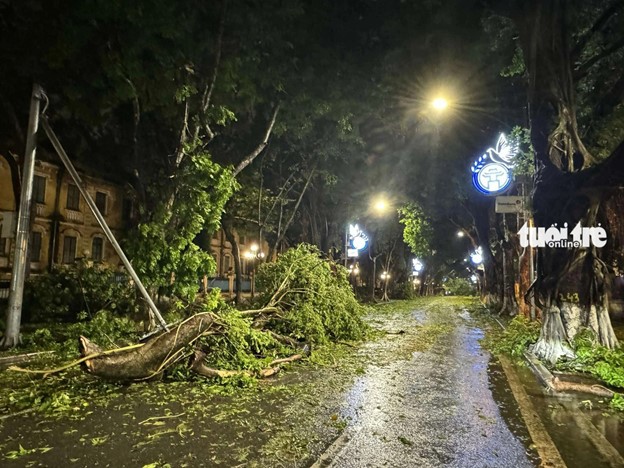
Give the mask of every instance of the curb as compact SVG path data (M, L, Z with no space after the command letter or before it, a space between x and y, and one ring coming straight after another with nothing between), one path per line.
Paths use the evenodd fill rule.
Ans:
M548 392L556 396L558 393L555 389L552 383L554 378L552 374L533 353L529 351L525 351L523 354L525 359L529 365L533 372L538 378L542 385L542 386L546 388Z

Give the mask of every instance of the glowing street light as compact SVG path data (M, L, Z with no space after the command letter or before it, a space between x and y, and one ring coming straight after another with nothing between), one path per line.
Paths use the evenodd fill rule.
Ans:
M374 206L375 210L379 212L383 212L385 211L387 207L387 203L383 200L378 200L375 204Z
M391 276L390 274L384 271L380 276L381 279L385 281L387 281Z
M259 260L265 258L265 253L261 251L259 245L255 242L250 245L249 250L243 253L244 258L252 262L252 268L249 274L250 278L251 295L252 299L255 295L255 274L256 260Z
M372 202L372 210L378 215L383 215L387 213L391 207L390 203L384 195L378 195Z
M457 237L461 238L465 236L465 233L462 231L458 231L457 233Z
M415 276L417 275L423 270L424 266L424 265L420 259L415 258L412 260L412 264L413 272Z
M442 97L437 97L431 102L432 107L438 111L443 111L448 108L449 103L448 103L447 99L446 99Z

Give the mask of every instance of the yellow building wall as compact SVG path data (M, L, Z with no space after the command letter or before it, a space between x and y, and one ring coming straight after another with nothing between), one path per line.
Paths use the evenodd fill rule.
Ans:
M61 264L63 259L64 236L76 236L76 258L91 258L92 243L95 236L103 239L102 261L115 266L120 264L119 258L100 227L84 199L80 196L79 207L76 211L67 207L68 186L74 183L67 173L57 165L37 160L34 174L45 178L45 190L44 203L33 203L33 218L32 231L41 233L41 247L39 261L31 261L31 272L36 273L44 271L50 267L51 239L53 232L54 220L58 220L58 232L56 239L55 254L52 259L52 264ZM81 175L86 189L95 201L96 192L106 193L106 208L103 215L114 234L119 235L124 228L123 213L123 201L126 197L131 198L131 194L118 184L96 177ZM8 164L0 157L0 211L15 211L12 183ZM0 280L10 279L10 269L14 244L14 240L9 238L3 241L5 251L0 253Z

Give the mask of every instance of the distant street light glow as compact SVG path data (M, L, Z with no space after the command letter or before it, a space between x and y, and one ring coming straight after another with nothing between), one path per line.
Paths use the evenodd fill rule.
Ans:
M458 231L457 233L457 237L460 237L461 238L465 236L464 232L462 231Z

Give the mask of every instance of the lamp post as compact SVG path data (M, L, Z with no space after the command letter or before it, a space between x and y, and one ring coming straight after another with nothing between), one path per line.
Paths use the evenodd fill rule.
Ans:
M259 246L257 243L253 243L250 247L250 250L244 253L244 257L252 263L252 267L250 273L250 289L252 299L255 295L255 274L256 260L263 259L265 256L264 252L261 251Z
M388 302L389 298L387 292L388 280L389 280L391 276L388 272L384 271L380 276L381 279L384 283L384 293L381 300L383 302Z

